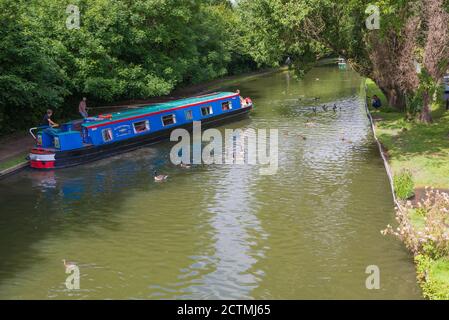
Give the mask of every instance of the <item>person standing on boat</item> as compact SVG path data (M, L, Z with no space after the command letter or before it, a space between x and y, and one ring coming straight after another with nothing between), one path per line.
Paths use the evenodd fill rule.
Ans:
M42 126L43 126L57 127L59 125L53 121L52 121L51 117L53 113L54 112L50 109L47 109L46 113L43 118Z
M79 104L79 113L83 116L81 117L86 118L88 117L87 106L87 102L86 104L87 98L85 97L84 96L82 100Z

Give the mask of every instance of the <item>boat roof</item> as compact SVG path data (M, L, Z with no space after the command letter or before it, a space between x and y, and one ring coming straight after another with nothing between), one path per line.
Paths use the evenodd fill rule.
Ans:
M183 99L157 104L145 106L140 107L137 109L128 110L119 112L109 113L110 117L111 118L94 121L90 121L83 124L83 126L88 127L96 126L100 124L102 125L119 120L130 118L137 118L141 116L149 114L178 108L182 107L191 106L202 103L210 101L217 100L227 97L233 97L239 94L232 92L219 92Z

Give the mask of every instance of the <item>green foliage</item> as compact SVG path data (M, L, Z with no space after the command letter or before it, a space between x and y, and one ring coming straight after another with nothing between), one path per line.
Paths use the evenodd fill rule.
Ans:
M68 91L64 84L67 79L65 72L51 56L51 51L39 30L29 32L26 22L18 23L21 19L22 10L25 5L25 1L0 1L0 8L0 63L0 133L10 132L16 128L40 121L39 117L45 109L50 108L57 109L61 104Z
M382 231L383 234L391 234L403 241L407 248L413 253L417 267L417 278L422 287L424 296L430 299L449 299L449 223L449 195L445 193L427 188L425 197L414 205L409 201L401 203L396 212L396 219L399 225L396 229L389 225L386 230Z
M249 50L256 61L277 65L290 56L299 75L303 75L317 59L330 54L342 56L347 59L352 68L363 76L375 79L394 108L404 110L406 106L406 94L412 95L409 99L409 111L415 114L423 103L418 98L424 94L425 101L422 110L422 121L430 122L428 102L434 91L414 92L424 90L431 83L421 77L417 82L414 68L410 68L411 64L425 57L433 56L423 65L433 72L429 73L435 85L440 81L440 73L448 67L447 46L443 40L432 40L427 29L431 25L441 33L441 38L447 36L445 29L441 23L436 27L429 17L433 17L439 11L432 7L433 15L426 12L422 7L431 7L423 0L381 0L377 1L363 0L337 1L333 0L241 0L241 4L243 15L248 23L247 38ZM380 30L374 30L366 27L366 21L375 12L367 10L370 4L379 8ZM409 25L419 26L413 32ZM421 52L421 58L417 60L417 52ZM431 67L434 62L439 68ZM418 83L422 83L418 91ZM442 20L447 19L441 14Z
M390 226L382 232L385 234L391 234L402 240L407 247L415 256L421 254L425 255L434 260L442 258L449 258L449 231L448 227L449 218L448 214L449 210L449 195L445 193L431 189L426 189L426 196L415 204L409 201L405 202L401 202L396 211L396 219L400 225L394 229ZM418 219L416 211L418 208L425 217Z
M426 69L423 69L419 75L419 84L418 89L414 92L412 96L407 96L407 109L408 113L414 115L422 111L422 106L424 105L424 101L423 96L426 94L432 97L436 97L438 102L442 102L443 90L440 83L432 78L429 74Z
M394 179L394 186L395 192L398 198L401 199L407 199L411 198L414 194L414 183L412 173L408 170L402 170L401 172L395 175L394 176L393 181Z
M1 0L0 5L0 35L2 39L0 46L0 134L37 124L46 108L56 109L56 118L76 113L76 101L87 95L90 105L117 100L146 98L170 93L175 87L207 81L231 73L236 73L257 67L243 45L241 23L239 14L228 1L142 0L76 0L69 2L80 7L81 28L69 30L66 26L66 8L68 3L55 0Z
M415 258L415 262L417 266L417 276L422 288L424 297L433 300L449 300L449 258L443 258L434 260L425 255L417 255Z
M287 56L291 57L295 68L300 74L304 74L318 59L331 54L342 54L360 66L357 71L365 75L371 70L371 64L368 55L368 49L365 44L364 40L366 28L364 28L366 16L365 9L370 1L294 0L243 0L239 2L242 15L247 22L246 31L249 51L257 62L269 64L276 66L284 61Z
M392 113L382 93L379 89L371 80L367 80L367 94L370 96L377 94L384 103L380 111L376 112L372 115L382 120L376 121L376 133L383 146L388 150L388 155L390 164L394 172L399 172L403 169L407 168L414 173L413 179L417 188L423 188L426 186L432 186L436 188L449 189L449 149L448 129L449 127L449 113L445 112L445 107L442 103L434 105L432 112L433 122L431 125L425 125L417 121L412 117L405 117L404 113L396 111Z

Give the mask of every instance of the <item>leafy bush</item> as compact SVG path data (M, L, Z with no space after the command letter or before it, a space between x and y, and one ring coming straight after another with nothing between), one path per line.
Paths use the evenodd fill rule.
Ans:
M396 219L400 225L396 228L388 225L386 229L381 232L385 235L389 234L393 235L402 241L413 254L417 268L417 278L422 287L424 296L430 299L449 299L449 195L432 189L426 189L426 195L424 199L413 206L410 201L403 203L396 209ZM424 216L423 223L416 223L416 219L412 219L417 213Z
M442 258L438 260L434 260L424 255L417 255L414 260L417 266L417 278L422 288L424 297L433 300L449 300L449 259L446 258Z
M48 107L56 111L55 118L71 115L83 95L88 97L90 105L118 100L141 99L167 94L176 87L210 80L244 68L239 65L253 60L244 45L244 36L241 31L243 24L237 11L226 1L145 0L127 1L123 0L107 1L102 0L74 1L80 8L81 24L79 29L68 30L65 23L67 3L59 0L1 0L0 5L0 103L0 135L26 128L40 122L43 114Z
M407 248L415 255L423 254L435 260L441 258L449 257L449 194L430 189L427 189L425 199L418 202L415 208L410 201L403 203L397 208L396 215L396 219L400 225L394 230L390 225L381 233L386 234L391 234L397 237L404 242ZM424 215L424 227L415 226L411 221L411 216L415 213L417 209Z
M412 173L408 170L403 170L398 174L394 176L394 187L396 195L399 199L403 200L411 198L414 194L414 183Z
M43 114L47 108L57 109L62 103L69 92L64 84L68 76L51 54L49 46L42 34L37 30L30 32L26 21L21 24L21 11L26 6L22 3L11 1L0 1L0 59L0 134L9 133L19 128L23 128L32 123L39 123Z

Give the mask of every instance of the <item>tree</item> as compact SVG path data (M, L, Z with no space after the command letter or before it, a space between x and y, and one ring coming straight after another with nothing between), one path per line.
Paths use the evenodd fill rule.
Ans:
M371 1L357 0L342 1L326 0L241 0L242 13L253 28L249 30L252 53L255 60L276 64L284 54L295 54L295 68L303 72L312 61L320 58L325 51L323 47L347 59L353 68L362 75L374 80L387 97L391 105L402 110L406 108L407 97L412 97L417 94L419 86L437 88L443 73L448 67L448 1L438 0L415 0L411 1L399 0L386 0L374 2L380 9L380 30L370 30L364 26L368 15L366 11ZM427 90L423 90L422 120L426 121L430 119L429 99L433 94ZM416 71L416 64L422 59L424 73L420 77Z
M72 4L78 6L80 14L80 28L67 28L67 3L56 0L1 0L0 5L1 42L0 63L0 134L37 124L44 110L49 107L58 110L57 117L68 117L76 113L76 105L81 96L88 96L91 104L130 99L143 99L170 93L174 88L217 78L226 74L244 71L246 65L255 66L252 57L246 53L238 14L228 0L200 0L196 1L172 0L72 0Z
M25 1L1 1L0 3L0 49L0 133L5 133L13 131L18 128L22 128L29 123L39 123L44 110L48 108L57 109L63 101L68 92L64 86L64 82L67 78L64 71L51 56L50 49L39 32L28 32L26 22L20 23L25 6Z

